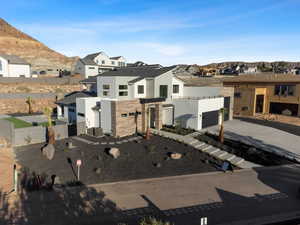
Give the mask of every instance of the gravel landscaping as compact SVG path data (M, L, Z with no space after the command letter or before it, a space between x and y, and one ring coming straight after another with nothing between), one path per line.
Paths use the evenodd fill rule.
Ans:
M217 171L222 162L214 159L210 156L184 144L158 136L152 136L150 140L142 139L114 145L101 143L105 142L118 141L112 137L106 138L79 137L93 142L94 144L88 144L79 140L75 140L70 138L59 141L55 143L56 151L53 161L46 159L41 153L42 144L38 144L15 148L16 158L20 165L27 168L32 172L39 174L45 173L49 176L56 175L61 183L65 183L76 180L77 169L76 164L76 159L82 159L82 164L80 174L80 179L83 183L88 184L111 182L147 178L169 176ZM71 141L73 146L68 149L67 145ZM111 148L118 148L119 154L117 150ZM122 141L123 139L117 139Z

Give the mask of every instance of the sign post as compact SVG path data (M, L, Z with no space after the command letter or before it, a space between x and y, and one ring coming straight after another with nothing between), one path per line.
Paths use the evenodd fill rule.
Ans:
M14 164L13 179L14 187L14 191L17 192L18 192L18 174L16 166L16 164Z
M77 168L78 169L77 172L77 178L79 182L80 179L80 167L82 163L82 162L79 158L76 162Z

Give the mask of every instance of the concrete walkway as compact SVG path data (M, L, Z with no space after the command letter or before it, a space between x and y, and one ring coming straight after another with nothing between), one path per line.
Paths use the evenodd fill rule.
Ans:
M245 143L250 145L257 146L257 147L277 154L283 156L288 157L293 159L296 158L300 162L300 140L299 136L294 135L281 130L276 129L271 127L264 126L252 123L240 121L241 120L234 120L225 122L225 137ZM214 126L207 129L206 130L212 133L217 134L219 129L218 126Z
M189 145L193 147L197 150L204 152L214 157L224 161L228 161L230 162L234 165L240 168L247 169L249 168L260 167L260 165L245 160L235 155L229 153L213 146L200 141L194 138L197 133L194 133L190 135L186 135L184 136L177 134L160 130L156 130L152 129L151 132L154 134L158 135L178 141L182 142Z
M7 220L0 217L2 224L28 224L32 225L43 224L54 224L58 225L67 224L95 224L116 225L121 223L130 224L137 224L133 222L149 215L172 222L176 225L199 225L200 217L208 217L208 225L222 224L257 225L280 221L292 217L300 217L299 206L300 202L297 192L299 186L300 166L283 166L267 168L263 167L239 171L231 173L214 172L210 173L140 180L85 186L74 188L58 189L52 192L42 191L38 192L22 193L19 202L21 206L13 215L6 213L6 207L0 208L0 215L11 215ZM11 219L18 222L11 223Z

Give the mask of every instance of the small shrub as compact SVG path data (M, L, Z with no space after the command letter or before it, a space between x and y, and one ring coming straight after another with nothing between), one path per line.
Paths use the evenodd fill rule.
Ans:
M150 145L148 146L147 147L147 148L149 152L150 153L154 153L156 148L156 146L154 145Z
M77 186L81 186L84 184L80 181L76 180L71 180L73 181L68 181L66 184L66 185L72 187Z

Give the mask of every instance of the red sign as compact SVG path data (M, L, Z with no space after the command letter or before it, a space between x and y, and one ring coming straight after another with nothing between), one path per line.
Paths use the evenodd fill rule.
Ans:
M79 168L81 166L82 162L79 158L76 162L76 164Z

